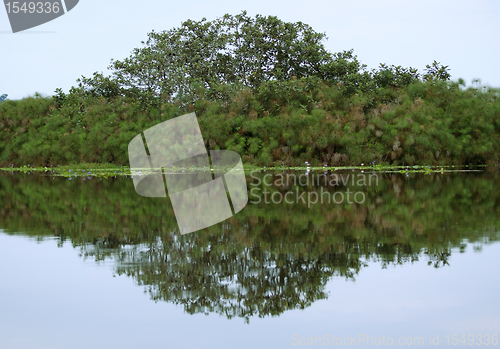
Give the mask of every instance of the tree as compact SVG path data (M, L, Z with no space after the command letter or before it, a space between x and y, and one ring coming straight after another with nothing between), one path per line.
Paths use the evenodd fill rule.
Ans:
M0 103L1 103L6 100L7 100L8 95L6 94L2 94L4 95L0 95Z
M319 75L323 80L328 82L331 84L336 84L343 87L344 94L350 95L358 91L370 88L371 76L366 70L366 65L360 63L356 56L353 53L353 49L333 54L332 59L324 64L321 68L321 72Z
M384 88L388 87L399 88L403 87L415 82L419 81L419 75L417 69L413 68L405 68L401 66L393 66L395 65L388 66L385 64L380 64L379 71L372 71L373 80L376 86Z
M180 27L160 32L149 32L147 41L142 41L143 47L134 49L129 57L122 60L112 60L108 68L111 72L110 77L96 72L93 77L79 79L79 93L108 98L126 96L143 101L147 107L159 108L161 104L179 101L184 106L202 98L220 101L229 101L233 91L249 88L256 91L267 82L279 82L304 78L315 78L340 87L344 95L370 91L378 87L401 88L419 80L420 76L416 69L381 64L379 71L368 72L365 65L360 63L351 50L331 54L324 48L322 41L327 38L325 33L317 33L308 25L301 22L291 23L282 21L274 16L261 16L249 17L245 10L235 16L227 14L210 22L204 18L200 21L186 20ZM446 68L434 62L433 66L427 66L426 80L436 78L445 80L450 78Z
M441 80L445 81L450 80L451 75L447 72L449 71L448 66L444 66L440 63L436 61L433 61L432 66L430 65L426 65L426 66L424 78L425 81L436 80Z
M309 26L301 22L293 23L284 22L273 16L266 17L258 15L254 18L249 17L244 10L241 14L234 16L227 14L213 21L208 21L204 18L200 21L186 20L180 27L166 31L149 33L147 42L141 42L145 47L133 49L131 56L123 60L112 60L109 68L112 72L110 80L105 81L102 75L95 74L93 79L84 79L80 81L90 90L98 90L104 80L108 85L115 81L122 89L121 93L137 95L147 99L163 96L184 96L195 97L200 89L208 91L208 98L222 98L220 87L226 84L239 84L256 89L264 82L270 80L285 80L295 76L299 78L304 76L321 75L325 73L324 65L333 60L331 54L327 52L321 43L326 34L317 33Z

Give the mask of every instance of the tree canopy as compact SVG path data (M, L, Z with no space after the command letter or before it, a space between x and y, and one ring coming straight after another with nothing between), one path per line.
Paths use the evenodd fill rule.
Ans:
M154 96L169 95L189 95L195 92L196 86L208 89L213 95L217 95L217 87L226 84L237 83L257 89L264 81L289 79L293 76L299 77L324 74L325 64L332 62L332 55L326 51L321 42L327 36L323 33L317 33L309 26L301 22L293 23L284 22L273 16L266 17L258 15L253 19L244 11L236 16L227 14L213 21L207 21L205 17L200 21L188 20L182 23L181 27L161 32L152 31L148 35L148 40L142 43L145 47L133 49L131 56L123 60L112 60L109 68L113 73L108 80L101 74L95 73L93 79L83 79L82 82L94 90L105 89L107 94L119 93L120 88L128 93Z
M92 78L83 77L79 80L82 90L107 98L122 95L137 97L149 101L195 100L202 92L206 98L214 100L227 99L229 91L227 86L246 87L255 90L269 82L311 77L343 87L346 95L379 87L402 87L420 79L417 69L381 64L378 70L366 71L366 65L361 64L351 50L335 53L328 52L321 42L327 39L326 34L316 32L308 25L301 22L292 23L283 21L274 16L260 16L250 17L244 12L234 16L228 14L209 22L204 17L201 21L186 20L180 27L160 32L150 31L147 41L142 41L143 47L134 49L129 57L122 60L111 60L109 76L96 72ZM435 62L425 78L437 77L445 80L449 78L444 67Z

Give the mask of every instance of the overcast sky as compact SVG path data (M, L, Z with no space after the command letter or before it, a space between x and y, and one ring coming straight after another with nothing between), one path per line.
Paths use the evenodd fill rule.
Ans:
M19 99L38 92L44 95L52 95L55 89L60 87L67 92L80 76L91 76L94 71L105 72L112 58L123 59L146 38L151 30L160 31L178 27L187 19L200 20L205 17L210 21L227 13L235 15L246 9L249 16L262 15L273 15L286 22L302 22L308 24L317 32L325 32L328 38L323 44L331 52L353 49L359 60L371 69L382 63L414 67L421 71L435 60L449 66L452 79L464 78L469 86L473 78L481 78L482 84L500 88L500 71L498 67L500 60L500 1L496 0L329 0L303 0L201 1L187 0L183 1L145 0L140 2L128 0L80 0L79 4L67 14L48 23L23 32L12 34L6 11L0 7L0 94L8 93L10 99Z

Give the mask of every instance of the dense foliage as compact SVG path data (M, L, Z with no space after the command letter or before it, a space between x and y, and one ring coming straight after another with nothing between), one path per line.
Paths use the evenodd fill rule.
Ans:
M154 31L148 34L148 40L143 43L145 47L134 50L132 56L121 61L116 59L109 67L113 73L110 80L117 87L113 92L144 97L154 97L178 95L193 96L196 84L201 84L215 98L221 97L217 92L217 87L224 84L240 83L257 89L265 81L273 79L283 80L295 75L299 77L320 74L326 63L331 61L330 55L321 44L324 34L315 33L308 25L301 23L285 23L273 16L250 18L244 13L234 16L226 15L211 22L204 19L198 22L190 20L183 23L181 27L158 33ZM91 89L100 87L105 80L99 75L95 75L93 79L84 79L83 82Z
M382 64L378 70L366 71L366 66L361 64L351 50L332 54L325 49L321 41L327 37L324 33L317 33L309 26L301 22L293 23L284 22L273 16L250 18L244 10L241 14L234 16L227 14L215 20L185 21L180 27L161 32L150 31L147 42L142 42L144 47L134 49L131 56L122 60L112 60L110 65L111 75L107 77L97 71L92 78L83 77L79 80L81 89L94 95L106 97L127 96L139 99L145 104L154 105L181 100L187 103L197 100L201 94L211 100L227 100L229 96L227 86L238 89L249 87L255 92L267 81L286 81L294 78L315 77L331 85L342 84L344 94L351 94L360 91L368 91L378 87L402 87L418 80L421 76L416 69ZM422 76L426 80L434 79L449 80L446 67L434 62L432 66L427 66L427 73Z
M0 166L10 166L85 163L89 162L128 164L127 146L133 136L162 121L194 111L198 117L203 136L209 149L228 149L236 151L241 155L245 164L269 166L302 166L306 160L312 165L330 165L335 166L367 163L403 165L496 165L500 152L500 90L490 88L464 88L455 82L436 80L414 82L403 88L381 87L371 91L346 96L342 86L330 86L318 79L309 77L284 81L267 81L256 91L249 88L231 91L228 102L200 98L192 104L185 106L179 101L163 104L160 108L152 107L144 108L141 102L131 97L116 97L108 99L101 96L94 96L76 88L66 95L57 95L53 98L29 98L17 101L6 101L0 105Z
M143 48L135 49L128 59L112 61L110 77L96 72L92 78L83 77L67 94L58 88L52 98L33 97L17 101L6 101L0 105L0 166L87 163L93 162L127 164L127 146L134 136L159 122L194 111L198 117L207 148L236 150L246 163L267 166L300 166L306 161L313 165L348 165L372 162L399 165L497 165L500 149L500 90L490 88L465 88L464 81L452 82L447 67L435 61L421 74L415 69L383 64L377 70L367 71L351 50L333 54L326 51L320 42L326 37L302 23L286 23L275 17L249 17L244 13L235 16L227 15L213 21L185 21L181 27L159 33L151 32Z

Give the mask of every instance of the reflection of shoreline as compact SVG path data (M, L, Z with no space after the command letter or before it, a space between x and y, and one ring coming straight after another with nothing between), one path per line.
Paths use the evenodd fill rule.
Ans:
M0 175L0 226L7 235L28 236L37 240L52 238L60 245L72 245L80 249L81 256L97 262L113 260L115 272L130 277L149 292L152 300L180 304L187 313L215 313L229 317L249 318L279 315L292 309L305 308L326 296L325 284L334 277L352 280L371 262L380 263L382 267L409 264L418 260L430 263L429 268L443 268L450 262L450 256L470 248L464 241L471 242L475 249L500 239L498 229L500 225L498 175L489 174L471 175L430 175L407 179L404 174L383 175L376 187L351 187L352 177L346 187L313 187L318 191L363 191L367 197L364 205L315 205L308 209L305 205L249 205L225 222L192 234L181 235L168 198L144 198L136 195L132 181L124 177L111 180L78 181L61 178L10 174ZM306 193L312 190L298 184L292 190ZM284 188L269 188L263 184L260 188L278 192ZM272 178L266 177L266 183L272 182Z
M392 174L381 176L377 187L325 187L323 191L361 191L367 196L363 205L312 205L307 207L307 192L317 190L321 194L321 187L274 188L249 186L249 189L257 188L284 193L291 190L304 191L305 206L301 198L299 205L280 205L266 206L265 202L249 205L228 221L202 231L201 234L216 234L225 229L227 233L243 241L263 233L268 237L287 236L290 242L301 243L305 231L314 231L317 236L328 239L346 233L354 236L356 241L382 238L386 243L409 244L414 248L458 246L464 238L475 242L485 235L492 240L498 240L495 229L500 223L498 180L498 174L478 174L421 175L414 178L405 178L405 174ZM144 198L136 195L133 184L128 178L120 177L109 180L69 180L63 177L51 177L4 173L0 174L0 227L10 232L23 232L18 235L42 237L56 237L62 241L69 241L77 245L108 238L110 244L145 243L150 235L161 236L166 233L180 232L169 198ZM247 184L253 179L248 175Z

